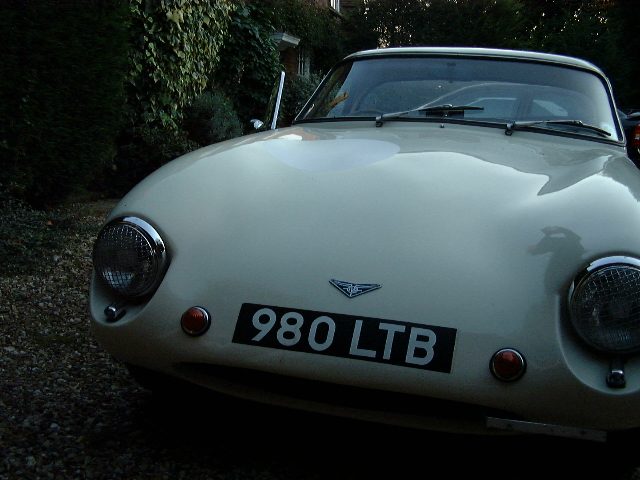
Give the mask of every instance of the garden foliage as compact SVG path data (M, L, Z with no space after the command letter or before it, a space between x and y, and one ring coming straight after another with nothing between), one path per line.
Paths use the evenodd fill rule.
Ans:
M619 105L640 108L640 64L634 61L640 46L635 30L640 21L640 10L634 2L622 0L405 0L363 0L359 7L341 16L308 0L43 0L5 0L0 5L0 189L37 207L53 206L88 187L118 197L156 168L194 148L252 131L248 122L252 117L263 119L275 79L282 68L278 50L270 35L280 30L301 38L298 48L311 54L311 77L287 77L279 125L289 125L328 68L348 53L367 48L403 45L447 45L528 49L572 55L592 61L610 76Z
M267 8L263 2L248 2L243 4L232 14L229 29L229 35L220 53L225 62L216 71L211 81L218 85L232 98L239 117L246 131L251 119L264 117L264 111L269 99L273 84L282 67L277 48L270 35L276 31L270 22Z
M307 77L300 76L290 77L286 77L281 104L281 108L279 116L279 125L287 126L291 124L295 117L300 111L320 83L322 77L317 74L311 74Z
M116 136L121 126L124 104L124 80L127 68L128 6L122 1L93 2L89 8L72 1L49 0L9 1L0 3L0 41L3 50L0 65L0 181L3 189L39 208L63 201L71 193L81 190L114 156L116 149Z
M604 70L612 81L614 92L622 104L640 108L640 88L637 79L640 74L640 63L635 61L640 44L640 37L635 32L640 21L640 10L636 2L625 0L442 0L407 0L403 2L392 0L363 0L361 7L348 20L346 40L350 51L381 46L455 46L526 49L575 56L592 62Z
M242 135L242 127L231 101L224 93L218 90L204 92L185 110L184 127L190 139L200 146L205 146Z
M346 48L344 39L347 32L343 27L344 19L339 17L329 9L307 0L262 0L265 15L275 31L286 32L300 38L299 48L310 54L313 73L319 74L326 73L333 64L350 52Z
M221 50L226 38L230 15L236 7L236 3L229 0L208 1L204 0L130 0L132 21L131 30L132 43L128 81L130 85L129 100L136 115L135 123L149 125L158 124L167 129L179 130L183 109L208 87L211 74L219 63Z
M94 184L94 188L110 195L120 196L158 167L201 145L190 139L183 129L184 112L210 84L211 75L218 65L221 57L220 50L227 39L230 16L237 6L237 2L229 0L129 0L131 20L130 34L132 47L129 53L129 69L127 77L127 123L118 136L118 151L111 165L105 171L100 183Z

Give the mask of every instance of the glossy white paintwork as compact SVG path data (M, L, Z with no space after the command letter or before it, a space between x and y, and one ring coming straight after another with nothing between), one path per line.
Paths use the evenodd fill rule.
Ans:
M156 171L126 196L110 214L110 219L131 214L152 223L164 240L172 260L163 282L148 303L129 307L123 320L108 324L101 310L114 299L98 284L91 285L91 309L95 336L118 359L187 378L236 395L302 408L416 426L426 422L428 428L473 430L472 426L439 420L435 411L430 419L351 410L300 401L176 370L178 363L191 362L240 367L302 378L425 396L506 410L526 420L606 430L640 426L640 363L635 356L626 362L627 388L615 391L604 383L610 359L590 351L574 337L564 311L568 288L575 275L596 259L614 254L640 258L640 175L620 145L518 130L508 137L503 129L446 123L388 122L378 129L372 121L306 124L247 136L192 152ZM244 302L450 327L458 330L451 374L328 356L248 346L230 342L240 307ZM517 348L527 359L527 370L522 379L510 384L497 381L488 370L491 354L503 347ZM180 330L180 315L192 305L204 306L212 315L212 327L203 337L190 338ZM350 300L328 282L333 278L354 282L382 284L382 288Z

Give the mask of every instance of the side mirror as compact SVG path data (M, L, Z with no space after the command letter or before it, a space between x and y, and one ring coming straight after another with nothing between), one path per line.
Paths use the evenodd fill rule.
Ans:
M260 130L264 126L264 122L258 119L251 119L250 122L254 129L256 130Z

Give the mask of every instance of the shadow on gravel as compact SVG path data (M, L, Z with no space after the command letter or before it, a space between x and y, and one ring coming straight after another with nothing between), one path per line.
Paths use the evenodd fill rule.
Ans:
M142 427L159 450L171 450L179 462L196 462L215 471L233 472L239 469L245 474L225 478L242 478L249 472L249 478L345 479L465 478L493 478L497 475L504 475L508 478L635 479L634 470L638 458L635 443L613 445L543 436L510 436L506 437L460 436L399 428L291 411L223 398L206 392L196 391L177 396L162 398L148 395L140 405L139 416Z

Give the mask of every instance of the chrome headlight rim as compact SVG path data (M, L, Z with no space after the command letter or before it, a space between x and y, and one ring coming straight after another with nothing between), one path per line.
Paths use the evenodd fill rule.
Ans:
M169 259L164 241L157 230L148 222L136 216L120 216L111 220L102 227L94 244L92 255L94 270L96 276L103 285L119 297L131 300L140 300L146 298L150 295L155 292L163 278L169 263ZM124 289L115 287L109 283L97 268L100 262L97 260L98 254L97 250L100 241L108 230L117 226L125 226L132 229L140 235L147 243L152 255L151 259L153 263L153 270L149 279L142 288L138 288L131 292L126 292Z
M573 330L584 343L591 348L601 353L616 356L626 356L640 353L640 340L636 346L631 346L627 348L608 348L595 341L591 338L582 330L578 324L574 308L577 295L581 293L582 289L593 276L603 271L617 267L628 268L637 271L640 276L640 259L634 257L623 255L615 255L600 258L591 262L589 265L576 275L569 288L567 305L568 315Z

